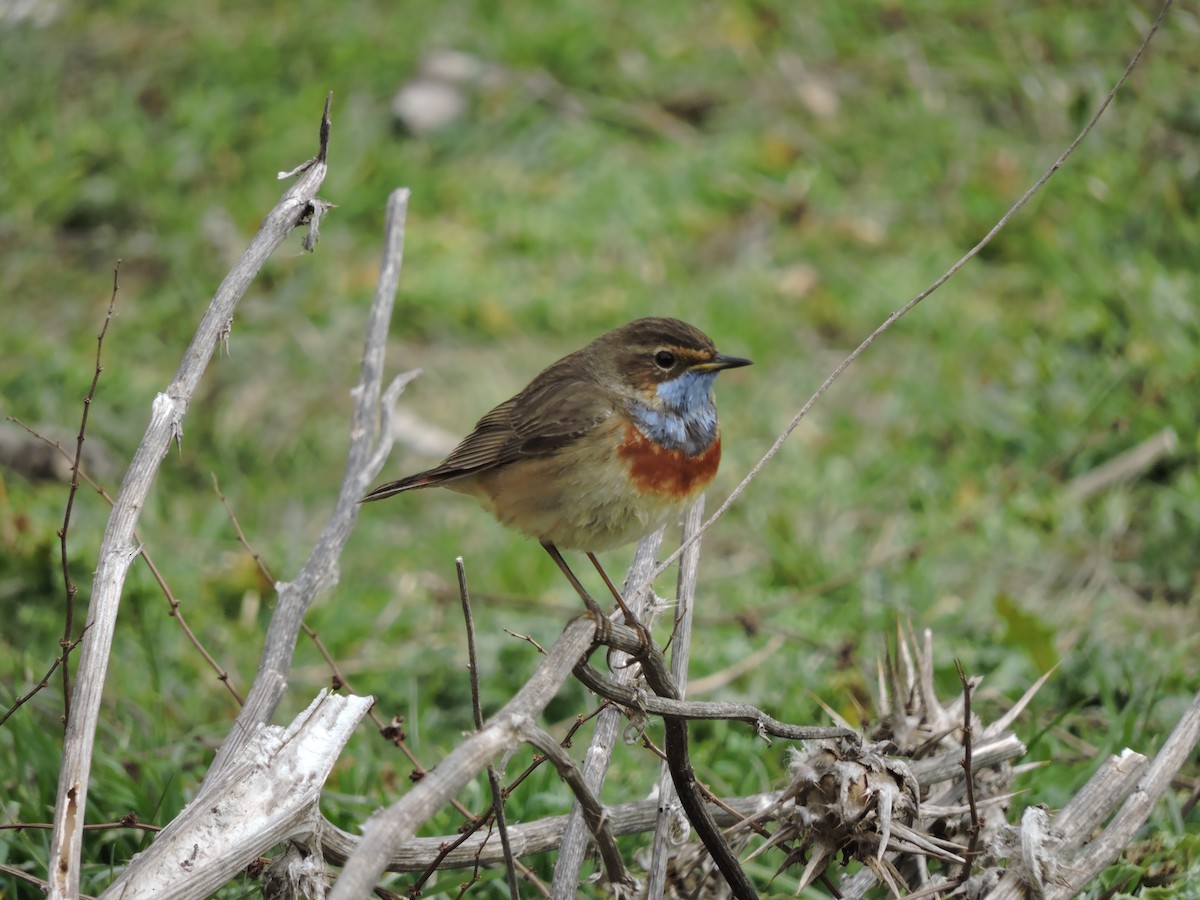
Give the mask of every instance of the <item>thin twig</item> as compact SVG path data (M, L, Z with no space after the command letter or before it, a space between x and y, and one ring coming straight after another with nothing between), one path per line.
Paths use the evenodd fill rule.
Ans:
M235 701L240 705L244 702L239 692L234 685L228 671L222 667L206 649L188 623L183 613L181 603L174 594L138 532L135 528L133 537L138 557L142 559L170 607L169 614L179 622L188 640L217 675L217 679L223 683ZM19 419L10 416L9 419L24 429L31 435L70 461L71 457L61 443L43 434ZM103 486L90 476L84 468L79 467L76 474L112 508L114 499ZM21 699L22 703L39 690L45 687L45 682L36 687L28 696ZM51 667L50 673L63 661L60 657ZM12 708L4 718L0 718L0 724L12 713Z
M471 693L473 720L477 730L483 727L483 720L478 673L474 623L468 587L464 560L461 555L455 558L456 571L466 634L468 657L468 670Z
M214 492L225 510L228 518L235 531L238 541L250 555L260 573L268 584L275 584L275 578L261 555L251 543L241 526L240 521L230 502L221 490L217 474L212 471L211 476Z
M159 833L164 827L141 822L135 813L129 813L120 820L113 822L84 824L83 831L97 831L121 829L130 829L143 831L151 833ZM0 824L0 831L13 830L17 831L28 830L49 830L53 829L53 823L33 823L21 822Z
M438 872L446 858L476 834L490 819L492 808L465 826L453 839L440 842L438 852L433 855L410 887L409 892L411 896L418 896L426 882ZM476 849L475 864L477 865L487 841L486 836Z
M771 736L789 740L806 740L857 737L856 732L842 727L799 726L780 721L750 704L727 702L701 701L682 701L662 696L647 696L586 664L576 667L576 676L589 690L617 704L648 714L691 720L733 720L746 722L754 726L760 736ZM636 645L635 641L628 638L630 631L616 631L610 645L623 649Z
M133 541L137 546L138 558L142 559L170 608L168 614L178 622L187 640L217 675L217 680L223 684L239 706L244 702L229 673L208 651L187 622L182 605L167 581L138 532L134 528ZM37 439L70 460L66 450L57 440L53 440L18 419L11 419ZM78 474L109 506L113 506L113 496L84 469L79 467Z
M601 714L609 706L608 701L604 701L589 713L585 715L578 715L560 742L560 746L567 748L571 747L574 736L582 725ZM547 759L542 754L535 754L530 764L503 789L506 796L510 795Z
M177 621L185 636L206 662L217 674L218 680L224 683L227 689L239 705L244 705L244 699L233 684L229 674L207 650L190 626L182 610L182 603L170 590L157 567L149 557L143 557L169 603L169 615Z
M531 722L527 722L523 729L523 737L552 763L563 780L571 790L583 811L584 817L599 851L609 883L632 886L633 880L625 866L611 828L607 812L595 794L590 790L581 772L569 755L549 734Z
M8 875L14 885L20 881L33 886L44 894L48 892L50 886L48 882L37 877L15 866L0 863L0 874ZM79 900L95 900L92 895L78 894Z
M464 560L460 555L455 560L468 647L468 667L474 723L477 730L483 728L483 717L480 697L479 678L474 625ZM504 813L504 799L496 766L488 765L487 772L492 798L492 806L505 860L505 867L510 896L514 900L519 900L519 892L513 856Z
M715 822L696 787L697 780L690 761L688 743L687 720L676 715L664 715L664 736L667 759L673 783L689 822L713 859L734 896L740 900L747 900L759 896ZM631 652L640 664L647 684L661 698L679 702L680 692L661 652L654 644L645 642L637 631L621 625L612 624L598 640L620 640L609 645Z
M979 851L978 847L982 826L978 810L975 793L975 778L973 764L973 733L971 715L971 685L966 676L960 660L955 658L955 667L961 683L963 700L962 744L963 750L962 765L965 777L965 792L969 810L969 840L967 849L963 854L964 862L956 883L961 886L969 879L973 862Z
M540 644L540 643L529 634L525 633L517 633L506 627L503 630L508 634L516 639L525 641L533 646L540 655L545 655L546 651Z
M695 541L725 514L778 451L816 403L851 364L855 362L877 339L917 305L937 290L983 250L1010 221L1067 161L1096 125L1139 62L1150 42L1158 30L1172 4L1172 0L1165 0L1159 14L1119 78L1077 135L1046 170L1012 205L986 234L931 284L897 310L893 312L836 367L795 415L765 453L690 540ZM685 542L660 563L653 577L657 578L680 556L689 543Z
M65 591L64 631L59 643L62 666L63 712L62 721L65 728L70 718L71 694L71 678L68 660L70 652L78 642L74 637L74 620L75 598L79 590L71 578L68 555L68 536L74 501L79 488L79 477L89 413L103 368L102 361L103 342L114 313L119 286L120 258L114 266L110 301L98 336L93 377L87 394L84 399L74 457L71 468L71 478L62 526L57 534L60 544L61 565Z
M57 668L65 662L66 653L65 651L56 657L42 678L29 691L17 698L0 718L1 727L18 709L30 700L38 693L49 685L50 680ZM82 640L82 636L71 645L71 650Z

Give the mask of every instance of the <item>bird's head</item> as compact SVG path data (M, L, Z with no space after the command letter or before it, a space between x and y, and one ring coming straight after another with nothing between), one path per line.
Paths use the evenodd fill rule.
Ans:
M594 343L603 377L615 383L621 395L652 410L686 414L711 406L712 385L721 370L751 365L751 360L719 353L711 339L697 328L680 320L668 318L642 318L607 333Z

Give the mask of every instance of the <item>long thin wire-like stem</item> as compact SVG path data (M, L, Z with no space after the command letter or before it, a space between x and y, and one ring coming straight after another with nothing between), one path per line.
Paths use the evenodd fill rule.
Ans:
M1012 205L986 234L931 284L897 310L893 312L836 367L795 415L759 460L707 520L696 534L663 560L653 575L655 579L677 560L691 542L696 540L726 513L779 450L811 409L848 367L856 361L872 344L901 318L938 289L981 252L1026 204L1067 161L1096 125L1141 59L1151 40L1159 29L1173 1L1165 0L1161 10L1119 78L1077 135L1046 170Z

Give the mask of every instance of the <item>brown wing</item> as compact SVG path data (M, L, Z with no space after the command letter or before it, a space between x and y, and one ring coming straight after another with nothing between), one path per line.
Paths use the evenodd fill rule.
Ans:
M539 378L515 397L492 410L479 421L474 430L435 470L454 470L462 473L503 466L525 457L538 457L548 455L578 439L601 423L613 413L613 403L599 387L592 383L579 381L562 382L554 378Z
M594 383L583 381L563 381L561 372L554 366L540 375L518 395L496 407L479 420L474 430L437 467L376 488L363 498L363 502L381 499L410 489L441 484L485 470L504 466L522 458L546 456L582 437L612 415L614 408L611 398Z

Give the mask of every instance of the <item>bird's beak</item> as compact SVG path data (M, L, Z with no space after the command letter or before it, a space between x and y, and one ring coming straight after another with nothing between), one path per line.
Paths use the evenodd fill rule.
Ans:
M718 354L708 361L691 366L692 371L702 372L712 372L752 365L752 360L722 354Z

